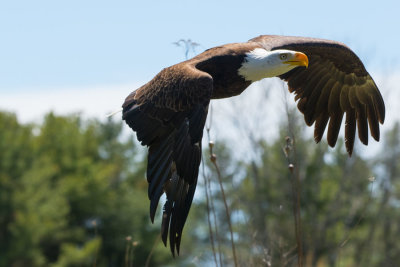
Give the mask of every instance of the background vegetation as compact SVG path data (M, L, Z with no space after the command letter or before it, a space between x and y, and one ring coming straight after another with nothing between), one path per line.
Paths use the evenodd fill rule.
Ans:
M282 118L279 138L271 139L249 137L247 150L253 151L253 156L247 158L237 153L237 144L233 145L220 138L212 148L220 174L209 159L209 147L204 148L204 163L196 196L184 232L180 257L173 259L158 237L160 221L150 224L148 215L147 182L145 178L146 154L144 149L135 144L133 135L122 131L123 123L110 120L105 122L83 119L76 115L66 116L47 115L41 124L21 124L13 113L0 112L0 266L146 266L231 266L235 263L230 236L229 221L232 226L237 264L241 266L297 266L300 245L303 266L397 266L400 261L400 207L400 131L398 123L385 134L381 151L377 151L373 157L366 158L356 152L363 151L357 147L352 157L348 158L341 139L336 149L329 149L325 143L315 145L309 133L305 134L302 119L293 115L299 112L288 110L289 119ZM225 201L222 196L218 177L225 190ZM224 201L228 204L230 220L227 219Z

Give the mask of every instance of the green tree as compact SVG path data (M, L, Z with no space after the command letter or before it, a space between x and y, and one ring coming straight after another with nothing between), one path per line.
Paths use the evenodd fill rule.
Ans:
M15 115L10 113L0 112L0 196L0 266L5 266L9 265L10 261L14 256L14 252L10 249L14 240L13 236L10 230L10 224L14 221L16 208L13 199L15 194L19 189L21 185L21 178L26 170L32 167L34 159L33 151L34 149L33 144L32 125L19 125Z
M142 153L138 151L131 135L122 135L122 123L110 121L102 123L96 120L83 120L78 116L62 117L49 113L41 125L20 125L13 114L0 113L1 156L0 171L1 195L0 217L1 229L0 242L1 246L0 257L0 266L85 266L89 265L104 266L144 265L158 235L159 229L150 225L148 215L147 182L144 175L145 165ZM168 250L157 243L149 264L155 265L172 261Z
M372 216L370 209L376 201L372 193L373 185L370 178L374 176L373 164L355 153L349 158L344 148L343 140L339 139L336 149L331 149L323 142L317 145L305 132L304 123L294 116L297 111L291 110L290 115L290 125L282 121L280 139L266 141L265 139L251 140L249 149L254 151L253 159L236 162L233 156L235 152L222 142L217 142L215 149L223 174L223 179L234 225L235 241L241 264L249 266L297 266L297 248L294 223L293 206L297 204L293 194L293 181L297 175L300 180L300 195L301 223L304 266L337 266L338 261L347 266L357 266L358 246L367 238ZM226 257L230 252L228 229L226 225L220 192L214 183L213 200L218 215L219 239L225 259L232 265L232 258ZM285 151L287 135L295 142L290 144L292 156L289 163ZM293 163L298 172L291 174L288 164ZM212 179L216 180L217 173L213 172ZM364 256L369 252L364 250ZM213 170L210 165L209 170Z
M149 266L175 266L232 265L233 257L224 201L228 204L239 266L296 266L298 257L294 211L294 207L300 206L303 256L304 266L395 266L400 260L400 246L396 239L400 234L399 220L400 186L399 178L400 154L400 127L397 123L383 138L383 149L376 157L367 159L361 154L354 153L349 159L340 138L335 149L328 148L325 142L316 145L298 117L292 115L294 111L290 111L289 122L282 121L279 138L274 139L256 138L249 134L247 151L253 151L251 159L238 154L237 147L222 139L216 141L213 151L216 155L226 199L222 197L215 167L210 161L208 147L204 147L205 166L200 175L198 189L183 235L181 255L174 260L159 238L159 221L151 225L148 213L147 182L145 176L147 151L134 143L135 138L123 132L123 123L111 121L84 120L78 116L56 116L50 112L40 124L20 124L14 114L0 112L0 266L144 266L149 259ZM205 197L204 177L208 178L209 189L209 206ZM297 189L300 193L300 202L293 196ZM207 216L208 209L212 230L210 234ZM211 237L214 242L215 258L210 243ZM295 182L298 177L300 188Z

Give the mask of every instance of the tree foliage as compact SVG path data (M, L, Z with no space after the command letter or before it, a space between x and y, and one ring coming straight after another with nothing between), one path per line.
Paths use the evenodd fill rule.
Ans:
M297 266L299 260L294 213L295 206L299 204L301 216L301 241L303 249L302 258L303 266L396 266L400 260L400 244L395 241L400 234L398 223L400 219L398 168L400 163L399 128L398 123L384 138L382 151L376 151L376 157L367 159L356 151L363 151L360 146L350 158L346 153L343 140L339 139L336 149L328 148L327 144L323 143L316 145L306 130L296 110L288 110L289 119L281 121L280 137L275 140L257 139L250 138L248 149L254 151L254 157L237 159L234 147L220 140L214 149L221 167L226 172L222 174L234 225L235 241L238 251L240 266ZM233 259L225 217L223 212L221 195L215 181L218 174L209 165L213 204L217 211L217 231L213 232L216 247L220 246L216 253L217 265L221 265L218 259L222 253L222 265L233 265ZM293 155L289 163L286 149L287 140L291 140L290 145ZM299 190L300 202L293 195L294 191ZM300 187L294 182L297 175L299 179ZM291 172L290 164L294 164L295 171ZM213 260L209 249L208 260Z
M113 122L83 121L77 116L60 117L53 114L48 114L41 125L20 125L13 114L0 113L1 130L0 135L0 195L1 199L0 214L0 266L90 266L96 262L96 266L123 266L127 260L137 265L144 265L159 231L149 225L146 188L147 183L144 178L144 167L143 156L139 155L131 137L122 136L122 124ZM156 246L157 252L150 263L171 261L168 251ZM129 249L128 259L124 254Z
M205 166L200 175L197 193L183 235L181 255L174 260L159 239L159 221L151 225L148 214L147 182L145 178L146 160L145 150L135 144L133 136L123 132L123 123L111 121L83 120L79 115L63 116L48 114L40 124L20 124L13 113L0 112L0 266L146 266L181 266L234 265L227 218L214 166L208 158L208 147L203 148ZM251 139L246 150L252 150L254 157L246 158L237 154L237 146L218 139L214 148L230 212L239 264L245 266L297 266L298 254L294 222L294 206L300 206L303 258L304 266L396 266L400 260L399 228L400 214L400 125L396 125L384 135L382 150L370 159L356 153L349 159L340 138L336 149L328 148L324 142L318 145L304 133L303 123L298 118L290 119L290 125L283 118L278 139ZM287 135L292 140L290 147L292 157L288 162ZM300 190L300 203L293 196L294 190ZM297 171L292 173L288 167L290 162ZM293 182L295 178L300 180L300 188ZM210 233L207 217L209 217L212 228ZM209 194L208 204L205 196L206 190ZM209 187L203 186L207 177ZM213 256L212 239L215 252Z

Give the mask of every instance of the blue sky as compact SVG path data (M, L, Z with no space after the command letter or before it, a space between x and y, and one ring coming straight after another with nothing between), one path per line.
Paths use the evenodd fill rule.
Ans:
M338 40L346 43L359 55L370 71L388 71L400 68L400 29L399 1L284 1L98 1L26 1L1 1L0 6L0 93L7 93L89 87L118 84L130 84L147 81L162 68L180 61L184 58L182 50L172 44L175 40L190 38L203 46L198 51L221 44L232 42L242 42L261 34L280 34L318 37Z

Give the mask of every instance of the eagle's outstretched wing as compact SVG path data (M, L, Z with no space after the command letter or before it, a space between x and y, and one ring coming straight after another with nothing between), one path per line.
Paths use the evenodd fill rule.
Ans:
M356 54L345 45L338 42L320 39L300 37L272 36L268 35L255 38L249 41L261 43L267 50L286 49L305 53L309 59L309 68L296 68L280 76L283 80L287 81L290 92L294 92L298 105L299 110L304 114L305 122L310 126L315 122L314 138L319 143L329 121L327 140L329 145L333 147L336 143L344 113L346 113L345 130L345 145L350 156L353 150L356 128L358 128L358 135L362 143L368 144L368 124L373 138L378 141L380 137L379 123L383 124L385 116L385 106L381 95L375 83Z
M138 140L149 148L148 155L147 180L149 184L148 193L150 201L150 217L153 222L160 197L165 191L167 200L164 206L161 231L162 241L166 244L169 230L170 249L174 256L176 250L179 255L181 235L193 198L196 187L200 161L201 161L201 142L211 94L213 81L210 75L195 68L190 65L182 63L165 69L158 74L154 79L128 96L123 105L123 118L126 122L137 134Z

